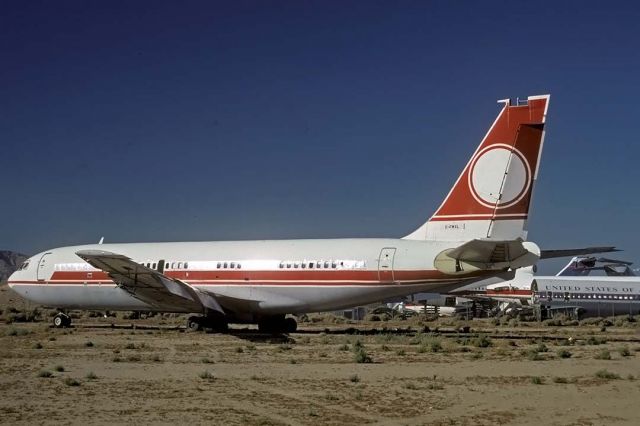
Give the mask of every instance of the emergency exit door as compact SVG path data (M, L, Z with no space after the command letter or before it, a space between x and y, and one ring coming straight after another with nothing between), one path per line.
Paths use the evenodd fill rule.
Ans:
M383 248L380 253L379 262L379 266L378 270L379 274L379 281L389 283L394 281L394 273L393 269L394 265L394 259L396 248Z

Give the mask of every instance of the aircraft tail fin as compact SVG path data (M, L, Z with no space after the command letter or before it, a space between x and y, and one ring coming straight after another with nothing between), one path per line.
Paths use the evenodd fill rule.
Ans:
M587 276L595 266L596 262L596 257L573 257L565 267L561 271L556 274L556 276Z
M433 216L415 231L403 238L414 240L465 241L475 239L508 240L526 239L526 226L533 188L536 179L544 139L546 117L550 95L529 96L526 101L518 101L513 105L509 99L498 101L504 105L498 116L458 178L453 187Z

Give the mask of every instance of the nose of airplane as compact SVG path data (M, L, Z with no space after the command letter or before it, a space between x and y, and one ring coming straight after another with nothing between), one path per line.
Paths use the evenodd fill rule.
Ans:
M32 262L32 258L29 258L20 265L18 267L8 278L8 284L10 288L13 288L17 281L25 279L25 274L27 270Z
M14 271L8 278L8 286L11 288L13 288L13 280L14 282L17 278L17 271Z

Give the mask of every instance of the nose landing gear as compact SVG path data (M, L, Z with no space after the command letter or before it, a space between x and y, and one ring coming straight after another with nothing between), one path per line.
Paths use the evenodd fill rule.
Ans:
M56 315L53 318L52 323L53 321L53 326L57 328L69 327L71 324L71 318L67 315L61 312Z

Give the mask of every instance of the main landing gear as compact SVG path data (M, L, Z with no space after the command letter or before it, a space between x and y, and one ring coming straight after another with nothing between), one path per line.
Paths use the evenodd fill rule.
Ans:
M57 328L69 327L71 324L71 318L67 315L61 312L56 315L53 318L52 323L53 321L53 326Z
M228 323L226 319L218 317L190 316L187 321L187 331L201 331L217 333L224 333L228 331Z
M277 316L265 317L261 319L258 323L258 328L260 332L276 334L277 333L294 333L297 329L297 321L293 318L282 315Z

